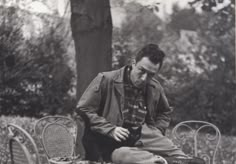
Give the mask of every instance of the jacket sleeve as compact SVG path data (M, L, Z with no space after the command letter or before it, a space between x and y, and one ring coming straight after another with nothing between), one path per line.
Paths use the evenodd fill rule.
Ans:
M161 87L160 91L160 95L159 102L157 104L155 118L154 117L155 122L155 126L159 129L160 129L163 134L165 134L166 129L168 128L171 120L170 115L172 113L173 109L174 108L170 107L168 101L164 92L163 88Z
M104 100L103 90L106 86L105 87L105 82L104 75L101 73L97 75L97 76L90 84L83 94L77 105L76 109L76 113L83 115L88 121L89 126L92 131L97 132L104 135L108 135L109 132L113 130L116 126L107 121L104 117L100 116L99 113L102 113L103 108L101 104L102 104L102 97Z

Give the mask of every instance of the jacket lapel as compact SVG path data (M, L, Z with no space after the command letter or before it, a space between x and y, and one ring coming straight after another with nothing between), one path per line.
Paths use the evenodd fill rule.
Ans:
M153 93L155 86L150 83L148 83L147 86L146 96L147 108L149 111L151 115L153 115L154 109L154 102L153 104L154 100L154 95L155 97L154 93L155 95L154 91Z
M124 80L123 76L124 78L124 73L125 67L122 67L114 78L114 86L115 90L119 93L120 96L124 97Z
M114 77L114 87L116 94L117 97L120 102L120 112L122 117L123 117L122 112L124 108L124 80L123 76L124 78L124 73L125 67L121 68L119 72L118 71L117 76Z

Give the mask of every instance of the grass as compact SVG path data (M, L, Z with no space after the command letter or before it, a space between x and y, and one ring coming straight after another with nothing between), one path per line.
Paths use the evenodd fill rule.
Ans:
M20 126L30 133L33 137L34 139L33 132L33 127L36 120L35 118L24 117L0 116L0 164L9 164L9 154L7 142L7 131L6 126L8 123L12 123L16 124ZM236 136L224 136L223 134L221 141L220 146L217 152L216 159L216 164L236 164ZM200 139L200 141L199 141L202 151L206 152L210 154L212 153L210 142L208 142L204 139ZM185 149L187 146L187 150L188 152L188 147L190 144L188 140L185 143ZM45 156L41 153L43 152L41 149L39 150L43 158L41 160L45 161ZM191 150L191 145L190 148Z

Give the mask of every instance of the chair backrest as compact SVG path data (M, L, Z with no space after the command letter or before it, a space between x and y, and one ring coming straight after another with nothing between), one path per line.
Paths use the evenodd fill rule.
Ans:
M19 126L14 124L9 124L8 123L9 139L10 158L12 164L40 164L39 157L39 155L37 147L33 139L30 134Z
M45 151L48 158L49 159L56 157L67 157L69 158L74 156L74 151L77 133L77 126L75 122L71 119L67 117L61 116L47 116L38 120L35 124L34 130L37 137L38 135L40 142L42 145Z
M185 153L199 157L203 159L209 164L215 164L216 153L220 143L221 137L221 133L219 129L214 124L207 122L203 121L191 120L189 121L184 121L179 123L173 128L172 133L172 137L174 142L182 148Z

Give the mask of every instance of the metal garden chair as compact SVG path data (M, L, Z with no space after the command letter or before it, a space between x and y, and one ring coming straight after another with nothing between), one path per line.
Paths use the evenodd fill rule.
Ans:
M50 163L54 163L62 161L66 162L66 161L70 162L74 161L78 158L76 157L75 156L75 143L77 135L77 126L75 122L71 119L67 117L61 116L47 116L38 120L35 124L34 130L47 156L47 158Z
M11 124L10 123L7 127L9 132L9 144L10 154L11 164L40 164L39 157L39 155L37 147L34 141L29 133L17 125Z
M204 159L207 164L215 164L216 153L220 143L221 137L221 133L219 129L213 124L208 122L202 121L191 120L189 121L184 121L179 123L173 128L172 133L172 137L174 142L181 147L184 152L191 155Z

